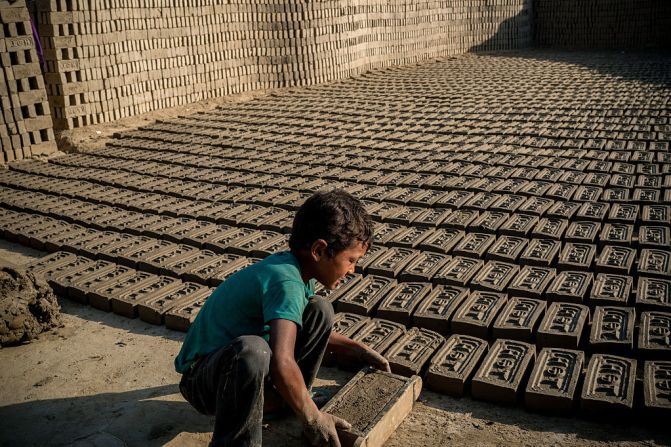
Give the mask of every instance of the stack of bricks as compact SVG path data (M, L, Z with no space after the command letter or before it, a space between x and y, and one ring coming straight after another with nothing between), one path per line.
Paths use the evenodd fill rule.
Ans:
M0 66L2 71L0 85L0 144L1 148L0 164L33 156L49 154L56 151L56 146L44 82L33 37L29 14L24 0L10 2L2 0L0 4Z
M271 0L262 3L252 0L191 0L178 7L166 0L120 2L116 0L39 0L38 5L39 32L45 51L47 73L45 77L56 128L63 129L110 121L154 110L186 104L195 101L253 90L321 83L358 74L373 68L410 63L475 50L501 50L528 46L531 36L528 17L530 0L425 0L355 1L333 0L314 2Z
M671 2L664 0L534 0L533 6L534 16L535 41L539 46L548 47L602 49L668 48L671 41Z

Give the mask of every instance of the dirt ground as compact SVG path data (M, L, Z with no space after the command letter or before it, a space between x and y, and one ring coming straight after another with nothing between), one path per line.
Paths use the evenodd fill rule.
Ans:
M93 446L207 446L213 422L212 418L200 415L185 402L178 391L179 375L173 370L173 358L177 354L184 334L98 310L61 299L63 327L42 335L38 340L19 346L0 349L0 446L57 445ZM390 447L462 445L529 445L671 445L671 433L636 422L598 422L577 418L552 417L529 413L520 407L510 408L475 401L469 398L455 399L424 391L414 409L386 444ZM210 109L230 101L240 101L270 93L262 92L191 105L131 118L112 123L64 132L59 136L62 150L94 151L104 145L114 132L130 129L163 117L177 116ZM269 422L264 428L264 446L301 446L300 427L293 418ZM0 240L0 263L24 264L42 253ZM334 393L352 375L332 368L321 368L316 386Z

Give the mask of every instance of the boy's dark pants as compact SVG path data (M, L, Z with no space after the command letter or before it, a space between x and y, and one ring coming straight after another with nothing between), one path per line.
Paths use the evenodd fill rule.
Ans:
M264 397L263 392L269 370L271 351L268 344L262 337L250 335L236 338L228 345L219 349L200 359L190 370L183 374L180 384L180 390L185 399L203 414L215 415L215 423L211 446L261 446L263 406ZM312 297L303 314L303 324L297 334L295 357L308 389L310 388L319 368L327 345L334 319L333 308L329 302L319 297Z

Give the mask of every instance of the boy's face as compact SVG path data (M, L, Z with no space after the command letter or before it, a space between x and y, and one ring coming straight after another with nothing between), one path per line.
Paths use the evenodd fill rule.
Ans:
M331 257L324 253L318 256L315 271L315 278L328 289L335 289L341 281L349 274L354 274L356 263L367 251L368 245L359 241L357 241L346 249Z

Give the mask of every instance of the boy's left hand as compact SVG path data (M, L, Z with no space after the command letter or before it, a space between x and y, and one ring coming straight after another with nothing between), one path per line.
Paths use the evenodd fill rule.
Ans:
M391 372L390 366L387 360L380 354L374 350L366 346L362 346L359 356L360 361L365 364L374 368L387 372Z

